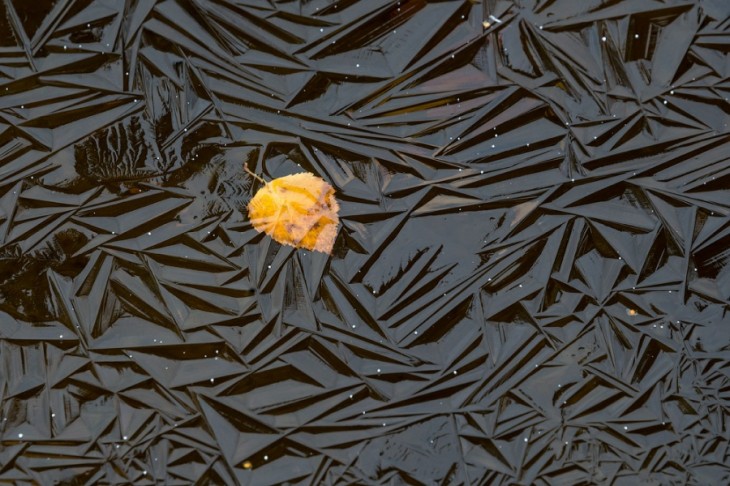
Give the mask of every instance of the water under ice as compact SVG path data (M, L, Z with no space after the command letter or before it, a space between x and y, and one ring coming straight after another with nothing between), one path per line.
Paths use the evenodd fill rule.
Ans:
M730 3L725 1L423 0L165 0L4 0L0 10L0 482L111 484L572 484L728 484L730 341L730 170L728 162ZM333 185L340 203L340 225L331 255L281 245L253 228L245 209L256 188L243 165L268 179L309 171Z

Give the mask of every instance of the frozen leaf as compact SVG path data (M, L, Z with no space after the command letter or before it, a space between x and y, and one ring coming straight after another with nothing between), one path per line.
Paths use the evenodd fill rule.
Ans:
M334 196L334 189L325 181L310 173L299 173L274 179L261 188L250 202L248 207L250 220L257 231L266 233L279 243L326 253L331 253L337 233L339 206Z

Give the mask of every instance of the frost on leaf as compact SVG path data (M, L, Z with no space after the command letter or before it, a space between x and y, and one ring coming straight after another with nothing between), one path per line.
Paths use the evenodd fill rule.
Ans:
M248 205L249 216L252 224L257 231L266 233L279 243L326 253L331 253L337 233L339 206L334 196L334 189L325 181L310 173L300 173L277 178L267 183L256 194Z

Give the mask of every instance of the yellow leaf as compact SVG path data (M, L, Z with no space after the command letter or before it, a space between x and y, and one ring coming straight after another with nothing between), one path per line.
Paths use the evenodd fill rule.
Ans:
M299 173L278 178L266 183L255 195L248 206L250 220L257 231L266 233L279 243L326 253L331 253L337 233L339 206L334 196L334 189L322 179L310 173Z

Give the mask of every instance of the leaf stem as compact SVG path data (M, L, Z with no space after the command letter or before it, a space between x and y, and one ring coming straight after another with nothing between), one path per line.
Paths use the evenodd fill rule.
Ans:
M261 177L255 173L250 170L247 166L248 165L244 165L244 170L249 174L264 184L266 184L266 181Z

